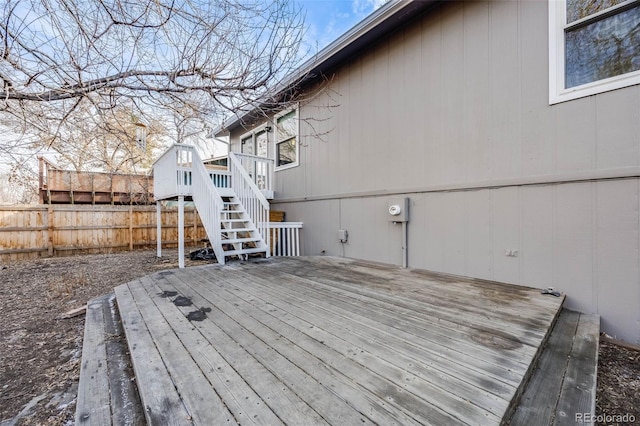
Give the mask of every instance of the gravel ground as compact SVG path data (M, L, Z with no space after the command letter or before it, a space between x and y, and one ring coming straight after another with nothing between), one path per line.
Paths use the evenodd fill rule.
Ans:
M143 251L114 254L52 258L0 264L0 322L2 329L0 336L0 426L17 425L73 425L78 382L84 322L83 316L67 319L59 318L63 313L82 306L89 300L110 293L115 286L156 271L177 267L177 250L165 250L163 258L158 259L153 251ZM609 416L627 414L635 416L636 424L640 424L640 352L611 343L607 340L601 342L598 377L597 414ZM203 263L187 261L187 265ZM598 424L617 424L604 421Z

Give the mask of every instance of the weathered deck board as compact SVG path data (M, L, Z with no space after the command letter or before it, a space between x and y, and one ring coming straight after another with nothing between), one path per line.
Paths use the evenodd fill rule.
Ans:
M417 413L402 413L401 406L393 408L393 401L384 409L379 403L379 396L381 391L392 393L394 384L369 373L376 370L374 364L381 360L371 357L365 367L342 356L353 349L343 342L338 342L339 349L329 349L326 339L314 340L259 309L255 309L255 300L248 302L230 293L225 294L224 298L219 298L220 292L213 292L206 288L200 291L209 303L213 303L235 321L260 338L271 342L272 347L294 364L299 366L319 383L327 385L332 392L350 402L360 413L368 413L372 421L383 424L418 424L409 416ZM432 422L452 422L451 418L438 407L425 405L410 394L402 394L402 385L396 385L397 396L406 402L415 405L424 405L422 414ZM330 363L332 369L318 369L319 360ZM359 384L362 389L353 383L353 377L363 378ZM325 412L335 410L334 406L323 407ZM434 387L431 391L438 392Z
M438 366L434 368L425 363L424 351L412 357L403 351L400 343L389 347L387 342L382 342L379 333L377 337L352 322L345 321L337 315L323 315L315 313L309 307L303 308L296 306L296 301L284 295L277 295L273 298L261 298L255 293L247 293L242 288L218 287L236 296L234 304L245 303L244 313L255 318L283 335L294 337L296 343L325 362L331 362L336 365L336 351L340 356L360 364L384 377L396 378L396 386L405 388L415 394L428 394L433 398L442 393L445 399L455 398L454 402L458 412L465 404L472 403L493 412L494 405L504 406L496 411L501 414L506 407L507 402L481 388L472 386L469 382L459 379ZM344 330L340 337L328 332L330 329ZM438 406L446 406L446 401L439 400ZM344 374L354 376L350 370ZM476 381L480 381L481 376L477 375ZM286 310L278 308L283 304ZM438 364L437 359L431 364ZM487 417L493 417L488 412ZM362 349L357 351L354 347Z
M576 413L595 414L595 394L597 371L597 361L600 326L600 315L589 315L581 314L569 358L566 374L563 382L555 417L555 424L559 426L576 424Z
M515 412L511 422L513 426L526 425L552 425L554 414L562 384L562 380L567 366L567 359L570 353L580 314L576 312L563 310L551 335L548 343L549 349L544 352L537 363L536 370L521 399L520 405Z
M522 384L561 307L563 299L543 297L538 290L444 276L382 265L331 258L276 259L252 263L202 267L159 273L119 287L116 292L138 380L149 424L173 423L216 424L226 423L260 424L500 424L511 409ZM192 305L178 306L171 302L178 296L188 297ZM203 317L201 321L186 320L196 311Z
M471 320L462 315L458 316L455 323L449 322L449 328L440 325L448 321L441 318L434 319L428 314L434 310L426 303L412 305L412 309L407 309L399 299L396 303L378 302L375 298L367 297L352 297L348 291L341 290L338 286L323 285L322 289L318 290L315 282L299 278L294 275L279 274L276 284L268 286L270 290L285 286L284 291L290 294L297 290L295 284L302 280L307 285L304 289L305 294L312 292L317 293L318 305L323 305L325 309L334 309L341 306L346 311L346 315L359 314L373 322L376 327L381 324L388 326L391 334L395 334L394 328L416 343L424 339L430 340L428 344L423 346L430 347L433 342L437 342L438 346L443 346L445 351L457 351L465 357L476 357L482 362L487 362L487 358L491 359L502 354L501 350L488 345L479 346L468 339L479 339L479 330L468 326L467 321ZM503 346L511 347L522 345L518 338L495 329L491 336L494 340L494 345L498 347ZM528 365L526 362L515 363L518 359L499 360L494 362L495 366L509 371L526 369ZM267 271L251 274L250 279L255 281L257 277L262 278L262 283L274 278ZM290 288L285 285L291 284ZM475 353L480 350L480 354Z
M573 311L563 309L549 338L547 347L539 359L531 379L509 424L513 426L538 425L568 425L577 423L576 414L595 414L595 404L596 378L599 330L599 316L583 314Z
M484 281L467 279L417 270L412 270L399 276L400 267L378 267L363 271L363 267L356 266L355 271L351 268L348 276L341 275L328 258L320 258L319 262L314 262L314 268L302 268L291 265L278 266L278 272L285 272L302 278L311 277L312 281L341 287L352 293L375 299L388 300L388 290L394 286L403 287L403 294L390 299L394 306L412 308L414 302L418 302L420 311L436 318L442 323L453 319L454 325L450 329L457 330L460 316L470 315L478 321L474 326L485 324L491 328L492 321L485 321L484 312L488 309L492 311L492 319L505 319L504 327L509 330L523 330L529 333L536 332L536 327L545 326L535 315L543 313L546 307L555 305L554 301L537 298L535 305L527 303L531 295L531 289ZM475 303L469 303L472 296ZM376 290L387 290L382 293ZM469 286L470 282L476 285ZM319 271L323 272L318 276Z
M144 423L144 416L141 406L132 372L129 365L129 358L126 352L126 344L115 303L114 293L89 301L86 307L86 317L82 359L75 419L76 424L100 425L135 425Z
M458 381L465 385L486 382L487 375L493 375L498 383L490 389L500 395L511 396L515 385L515 376L513 385L504 384L501 376L489 371L495 366L487 364L477 368L471 366L472 359L464 354L435 350L431 347L439 345L436 340L423 341L420 336L408 333L400 329L390 327L369 318L353 315L351 311L356 306L348 306L347 309L338 307L339 302L333 301L327 302L314 298L314 305L322 304L324 310L318 310L300 298L296 298L294 289L290 288L289 293L275 293L265 302L261 302L251 292L248 297L254 297L251 303L257 306L265 304L264 310L278 308L281 313L280 319L302 330L317 340L326 343L333 335L326 330L341 330L340 338L357 347L370 347L376 359L384 359L392 363L397 363L402 360L418 373L425 368L424 377L437 381L442 378L451 383L450 388L455 388ZM475 395L460 395L466 399L482 396L482 389L476 386L470 391ZM235 278L233 282L259 285L260 278L254 277L252 283ZM300 318L306 318L305 322L299 326ZM511 374L506 370L500 370L500 374ZM455 357L459 362L451 361ZM243 291L239 287L236 292ZM375 316L376 312L369 312ZM399 362L400 367L405 366Z
M274 425L283 423L266 405L261 403L261 399L242 377L224 358L212 344L202 336L198 330L187 320L184 314L192 311L193 307L184 307L178 311L169 299L164 299L164 303L155 301L162 314L172 323L173 328L196 361L212 385L220 394L229 410L233 413L233 417L241 424L267 424ZM141 283L149 292L156 288L159 293L165 292L150 277L141 278Z
M108 378L106 345L104 329L103 300L93 300L87 304L83 350L83 356L81 366L77 406L84 408L76 412L76 424L99 425L111 425L111 414Z
M239 336L243 345L250 345L249 352L262 362L266 361L272 365L280 365L278 376L283 383L288 385L299 395L315 395L315 409L328 421L334 424L341 423L348 424L369 422L358 413L364 411L374 412L380 408L360 396L360 392L355 391L352 384L345 384L352 379L346 376L341 377L330 370L318 368L318 360L287 340L287 336L275 332L238 310L239 304L235 301L231 303L206 291L206 288L200 289L198 295L177 283L176 288L186 291L196 300L214 308L212 312L212 319L218 323L219 318L214 315L223 314L229 321L225 321L225 328L233 332L234 337ZM383 413L376 413L382 423L397 423L399 418L388 415L385 418ZM271 342L266 352L264 346L246 339L250 335L256 336L258 340ZM351 404L346 404L344 399L339 398L342 390L355 397ZM400 423L412 424L407 419L400 417ZM268 349L273 349L278 355L269 354ZM240 326L248 333L240 333Z
M132 360L141 400L144 407L145 415L148 424L184 425L190 423L190 417L166 367L153 339L147 327L128 286L124 285L115 289L118 305Z
M233 417L224 404L213 387L191 355L192 348L187 346L181 341L182 335L178 336L175 330L175 322L169 322L165 319L152 298L145 290L142 285L130 285L129 289L136 302L156 346L189 414L189 418L195 423L206 424L231 424ZM185 318L178 321L186 321Z

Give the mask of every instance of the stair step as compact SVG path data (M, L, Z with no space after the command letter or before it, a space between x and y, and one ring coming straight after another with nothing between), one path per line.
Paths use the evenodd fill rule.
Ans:
M233 223L246 222L249 220L245 219L222 219L221 222L228 223Z
M261 238L259 237L255 237L251 238L239 238L222 240L222 244L232 244L250 242L256 242L261 240Z
M224 252L225 256L229 256L246 254L261 253L265 253L267 249L266 250L266 246L261 248L251 248L247 249L235 250L226 251Z
M222 233L237 232L248 232L255 231L255 229L251 228L230 228L226 229L224 228L220 230Z

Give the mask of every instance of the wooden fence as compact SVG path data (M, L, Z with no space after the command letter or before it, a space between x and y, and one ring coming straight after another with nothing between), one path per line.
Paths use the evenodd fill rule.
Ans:
M56 256L63 256L82 253L104 253L156 247L156 206L40 205L21 207L10 206L6 207L0 206L0 261ZM163 247L177 247L178 235L178 219L177 208L165 206L162 210L162 237ZM200 245L202 240L206 238L206 232L195 209L186 207L185 212L185 242Z

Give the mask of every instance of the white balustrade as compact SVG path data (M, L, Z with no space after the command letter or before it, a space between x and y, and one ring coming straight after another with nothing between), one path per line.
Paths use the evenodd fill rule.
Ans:
M303 226L303 222L271 222L269 225L269 230L271 246L271 256L300 256L300 238L299 234L300 230Z
M211 170L207 170L211 180L216 188L231 188L230 180L230 173L227 171Z
M231 173L232 187L238 199L253 222L266 245L269 246L268 231L269 213L270 207L269 203L241 163L235 153L229 152L229 172ZM267 248L267 257L269 256L269 252Z
M265 191L273 191L273 175L275 164L273 159L253 155L237 153L234 154L258 188Z

